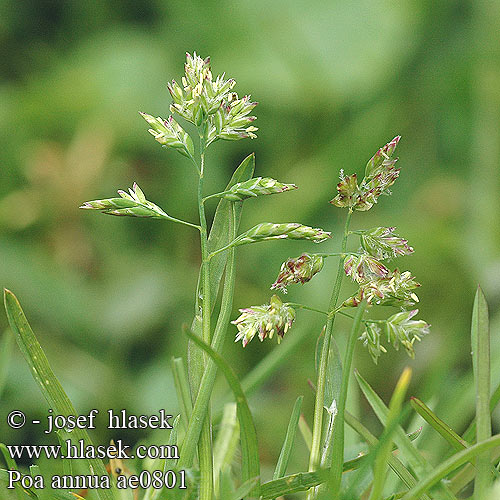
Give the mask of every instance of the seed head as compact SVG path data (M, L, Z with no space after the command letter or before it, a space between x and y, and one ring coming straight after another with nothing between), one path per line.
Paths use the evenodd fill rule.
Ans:
M374 257L380 260L384 260L406 255L413 253L413 248L408 245L408 241L394 234L395 228L393 227L377 227L361 232L361 243L364 250Z
M223 197L226 199L233 201L240 201L250 197L256 197L260 195L266 195L279 193L297 189L297 186L293 184L285 184L271 178L265 178L259 177L250 179L247 181L235 184L228 190L224 192Z
M390 272L384 265L369 254L366 253L358 256L348 255L344 261L344 268L346 275L350 276L353 281L360 283L366 283L375 279L386 278Z
M311 280L314 275L321 271L323 264L323 257L319 255L313 254L303 253L300 257L287 259L282 265L278 277L271 287L271 289L278 289L287 294L287 285L299 283L303 284Z
M231 323L238 327L238 334L236 335L235 342L241 340L244 348L253 338L257 334L261 341L268 337L272 338L276 332L279 343L293 323L295 319L295 310L291 307L283 303L278 296L273 295L269 304L242 309L240 309L241 315Z
M297 223L261 223L242 234L238 236L235 240L234 246L250 243L274 239L303 239L312 241L316 243L320 243L331 237L331 233L318 228L314 228Z
M381 343L381 335L386 334L387 342L393 345L394 349L398 350L400 345L404 347L408 355L413 359L415 354L413 348L415 341L420 341L422 337L428 334L430 326L424 320L413 320L412 318L418 313L418 309L409 311L405 311L394 314L385 321L376 323L366 322L366 329L363 333L360 338L368 349L371 356L376 364L380 354L387 351Z

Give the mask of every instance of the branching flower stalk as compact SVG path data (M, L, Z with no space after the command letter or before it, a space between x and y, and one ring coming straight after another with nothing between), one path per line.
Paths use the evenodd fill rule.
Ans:
M204 180L207 173L206 164L206 151L209 145L218 140L237 140L256 137L257 128L252 125L257 117L249 115L257 104L248 95L240 99L233 89L236 82L232 79L226 79L224 74L213 78L209 58L203 59L195 54L187 54L182 86L174 81L167 86L173 100L169 110L195 126L199 137L199 149L196 153L191 137L171 115L166 120L144 113L140 113L150 126L149 132L163 147L176 151L190 160L195 167L199 177L197 193L199 220L199 225L194 224L171 217L160 207L148 201L136 184L130 194L120 191L120 197L86 202L80 208L100 210L111 215L124 215L138 217L149 217L181 223L199 230L201 258L199 287L196 297L196 316L201 318L200 337L218 354L222 349L231 314L235 277L235 247L245 244L276 239L306 239L319 243L330 237L330 233L296 223L262 223L237 236L238 219L236 212L240 210L243 200L269 194L277 194L296 189L296 185L283 183L271 178L253 177L253 156L249 167L248 157L240 166L242 178L224 191L204 197ZM192 468L197 445L198 450L200 473L199 500L213 500L212 434L210 416L210 399L217 371L215 363L199 349L195 349L188 362L194 406L181 447L178 469ZM209 251L209 230L205 210L206 201L217 198L221 199L220 203L229 203L229 223L225 243ZM211 292L213 285L212 281L221 279L211 274L211 259L225 255L225 273L221 305L213 336L211 318L213 307ZM278 333L283 332L291 325L290 319L282 331L281 313L289 306L283 305L276 309L275 319ZM274 329L267 322L260 327L267 331L266 336L272 336ZM276 296L275 304L282 303Z

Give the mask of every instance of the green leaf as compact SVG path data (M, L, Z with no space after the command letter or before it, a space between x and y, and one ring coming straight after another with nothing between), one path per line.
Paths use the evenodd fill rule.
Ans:
M304 491L321 484L327 480L329 470L319 469L317 471L309 472L303 472L289 475L279 479L267 482L261 485L260 494L260 498L263 500L273 499L288 494Z
M10 364L12 358L13 338L10 331L6 330L3 335L0 341L0 398L2 394L7 380L8 372Z
M386 479L386 472L388 460L392 450L391 449L392 442L391 438L392 434L396 429L402 409L402 407L411 377L411 369L405 369L398 382L390 402L386 426L380 441L378 452L376 455L374 467L374 479L372 489L370 495L369 500L378 500L382 495Z
M17 465L14 459L10 455L10 454L4 443L0 443L0 451L5 461L6 465L9 470L14 470L18 471ZM15 485L15 489L18 500L22 500L25 498L24 493L25 492L30 496L32 496L30 491L24 490L20 483L16 482ZM36 499L36 496L33 492L33 495Z
M240 222L243 202L232 202L221 198L218 204L208 238L208 252L210 253L227 245L231 240L231 219L231 203L234 203L236 231ZM211 285L210 294L210 304L214 307L227 259L228 251L216 255L210 261L210 281ZM234 173L226 188L227 191L234 185L252 178L255 168L255 155L253 152L243 160ZM195 312L196 316L201 308L200 300L201 294L199 289L201 286L201 278L198 282L197 300ZM193 325L196 328L201 328L201 324L197 326Z
M215 492L218 493L219 489L220 472L226 469L230 469L237 447L238 441L239 427L237 419L237 407L235 403L227 403L225 406L218 434L214 444L214 464Z
M475 418L464 433L463 438L465 441L470 443L474 441L476 433L476 422ZM490 413L493 412L500 401L500 384L499 384L492 395L490 399Z
M491 438L491 418L489 405L490 401L490 338L489 329L488 306L484 295L480 287L478 287L475 298L472 317L471 337L473 369L476 389L476 421L477 425L476 438L477 444ZM477 471L474 486L474 495L477 500L485 498L491 484L490 466L492 453L486 452L477 457L476 464Z
M303 401L303 396L299 396L295 402L289 422L285 437L273 477L274 480L284 476L291 454L299 422L301 406Z
M177 358L173 357L171 363L172 370L178 401L183 413L185 422L188 422L191 415L193 404L192 405L191 393L184 365L182 358Z
M440 481L448 476L451 472L464 464L473 460L481 454L500 446L500 434L485 440L455 454L451 457L437 466L428 474L420 480L418 484L407 493L402 500L417 500L423 493L427 492Z
M411 405L416 412L433 428L457 451L459 451L467 447L468 443L463 440L456 432L436 415L432 411L428 406L417 398L413 397L411 399Z
M4 290L4 301L9 323L21 351L31 371L32 375L49 405L53 410L55 415L78 415L75 409L52 370L46 357L24 314L20 305L14 294L8 290ZM91 474L102 476L107 475L106 469L101 459L86 459ZM94 445L85 429L75 428L72 432L72 437L75 442L81 440L87 445ZM100 489L95 491L98 497L103 500L113 500L112 493L105 489Z
M54 490L50 486L50 479L46 475L41 473L40 467L37 465L31 465L29 468L31 477L34 478L41 475L43 476L44 480L45 487L41 489L37 489L37 496L39 500L51 500L51 495Z
M394 472L408 488L415 486L417 482L414 476L398 458L394 456L389 457L388 464ZM356 432L371 446L377 446L378 439L355 417L346 411L345 414L345 422ZM412 433L408 436L411 440L415 439L421 433L419 432ZM428 496L424 495L422 498L429 500Z
M299 426L299 430L309 451L310 452L312 444L312 432L303 415L300 415L298 426Z
M398 448L414 470L419 478L423 475L432 471L433 467L426 460L419 451L415 448L402 428L398 426L395 431L394 436L394 441ZM355 371L355 376L362 391L380 422L385 426L387 422L388 409L381 399L357 371ZM440 487L445 498L455 498L442 483Z
M345 356L342 377L341 389L338 400L337 413L333 430L332 461L331 476L329 482L329 488L332 493L332 498L339 498L342 473L341 466L344 460L344 417L346 405L349 381L351 374L351 369L355 346L358 339L362 322L362 318L367 306L366 301L362 301L357 308L356 315L352 324Z
M256 478L250 479L243 483L230 498L230 500L241 500L244 496L248 495L251 491L259 485L259 479L258 477Z
M194 334L186 330L185 332L191 341L203 350L212 359L223 374L233 393L237 404L237 412L240 428L240 434L242 458L242 477L243 481L260 476L260 467L258 451L257 438L255 426L248 404L246 397L234 372L225 360L209 346Z

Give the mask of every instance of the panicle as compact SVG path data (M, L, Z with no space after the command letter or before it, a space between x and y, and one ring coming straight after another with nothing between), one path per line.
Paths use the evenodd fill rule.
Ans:
M365 331L361 334L360 339L368 350L374 362L377 363L379 355L386 352L385 348L381 343L381 337L385 334L388 343L392 344L393 348L398 350L401 344L409 356L414 359L414 345L415 341L420 341L422 337L429 333L430 325L423 320L413 320L412 318L418 313L418 309L400 312L393 315L383 322L367 322Z
M99 210L108 215L141 217L160 218L169 218L169 216L157 205L147 200L143 192L135 182L128 193L122 190L118 190L119 198L113 198L88 201L79 207L83 209Z
M386 278L390 272L383 264L367 253L359 255L348 255L344 261L344 270L347 276L351 277L352 280L358 283L365 283L378 278Z
M320 243L331 237L331 233L318 228L314 228L297 223L261 223L238 236L234 241L234 246L250 243L274 239L280 239L309 240L315 243Z
M198 127L202 127L207 146L218 139L231 140L237 140L245 138L256 138L255 132L259 129L252 124L257 119L251 113L258 103L251 100L249 95L240 98L237 93L232 91L237 82L231 78L226 78L225 74L219 75L214 78L212 74L209 57L203 58L195 53L191 54L187 53L184 68L184 75L181 79L180 84L173 79L167 86L172 99L170 111L177 114ZM153 127L153 131L157 134L164 132Z
M377 259L382 260L389 259L410 254L414 252L414 249L408 245L408 241L395 234L394 235L395 227L378 227L364 231L360 231L361 237L361 243L364 250Z
M375 154L368 162L365 169L365 176L360 185L358 185L356 173L346 177L343 174L337 188L338 193L336 197L329 202L336 206L353 210L363 211L367 211L376 203L381 195L391 194L389 188L393 185L399 174L400 169L394 167L398 159L392 157L401 137L398 136L381 148Z
M285 184L271 178L256 177L258 178L253 178L246 181L234 184L229 190L225 191L222 195L223 198L233 201L240 201L252 197L256 197L260 195L266 195L280 193L292 190L297 189L297 186L293 184Z
M140 112L141 116L145 119L152 128L148 130L161 145L174 149L184 156L191 157L194 153L194 146L191 138L177 122L170 115L166 121L160 117L155 118L147 113Z
M322 255L303 253L302 255L296 258L289 258L282 264L279 275L271 287L271 289L277 289L287 294L287 286L291 284L303 284L311 280L314 275L321 271L324 261Z
M253 338L257 334L261 341L268 337L272 338L276 332L279 343L292 325L295 319L295 310L291 307L283 303L278 296L273 295L269 304L242 309L240 309L241 315L231 323L237 326L238 332L235 339L235 343L241 340L244 348Z

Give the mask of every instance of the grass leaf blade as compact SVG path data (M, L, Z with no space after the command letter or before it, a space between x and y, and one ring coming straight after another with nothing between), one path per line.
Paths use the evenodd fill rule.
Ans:
M290 457L298 426L300 417L300 412L303 400L303 396L299 396L295 402L289 422L286 434L276 467L273 477L274 480L284 476L286 472L286 470Z
M471 337L473 370L476 390L476 442L479 443L491 437L490 392L490 346L489 329L488 306L484 295L480 287L478 287L475 298L472 317ZM486 452L477 457L476 466L477 471L474 488L474 497L478 500L485 498L491 482L490 467L490 453Z
M244 481L260 476L260 465L258 451L257 438L255 426L248 404L246 397L236 376L233 370L224 359L209 346L195 335L186 329L185 333L191 341L203 350L216 364L225 377L228 384L233 392L237 405L237 413L240 426L240 434L242 454L242 477Z
M24 314L20 305L14 294L8 290L4 290L4 301L8 319L22 353L30 368L32 374L47 402L57 415L78 415L75 409L52 370L46 357ZM91 474L102 476L108 475L102 460L95 458L86 458ZM86 429L75 428L72 434L75 441L83 440L86 445L93 445ZM97 496L103 500L113 500L112 492L103 488L96 491Z
M459 451L467 447L468 443L461 438L455 431L437 416L427 405L417 398L413 397L411 399L411 405L414 410L433 428L457 451Z

